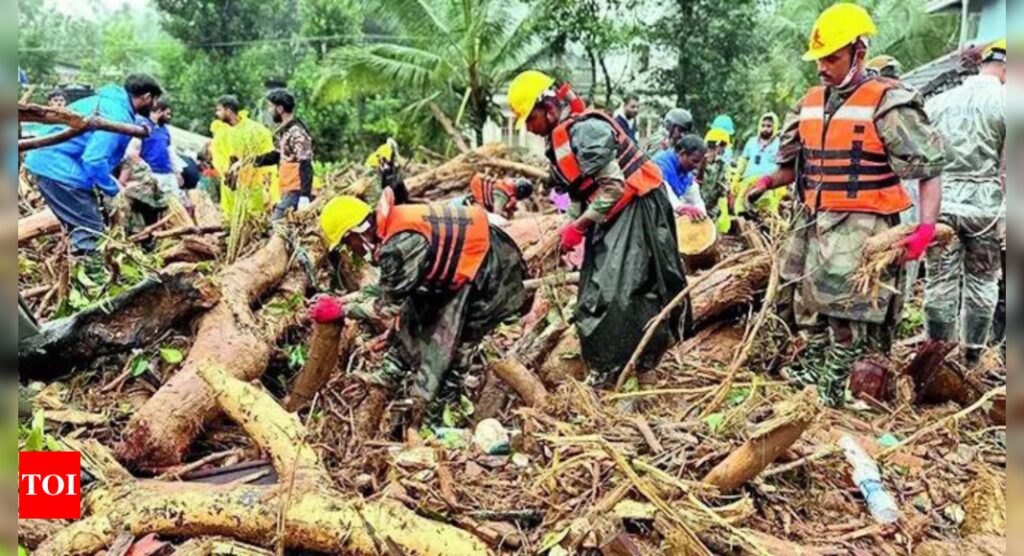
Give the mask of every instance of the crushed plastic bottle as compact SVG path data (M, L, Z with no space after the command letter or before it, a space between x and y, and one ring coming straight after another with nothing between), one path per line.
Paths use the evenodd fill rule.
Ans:
M857 485L866 501L871 514L876 521L881 524L892 524L900 519L900 511L894 499L886 490L881 481L880 473L876 463L863 449L851 435L847 434L840 439L839 444L844 451L847 460L853 469L852 475L854 483Z

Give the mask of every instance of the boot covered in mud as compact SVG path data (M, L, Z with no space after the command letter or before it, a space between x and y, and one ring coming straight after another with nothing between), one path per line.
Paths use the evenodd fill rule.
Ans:
M841 408L845 403L845 397L847 382L850 376L853 364L863 356L863 350L859 345L847 346L835 344L830 347L825 357L825 361L819 376L818 387L819 397L823 405L835 408Z

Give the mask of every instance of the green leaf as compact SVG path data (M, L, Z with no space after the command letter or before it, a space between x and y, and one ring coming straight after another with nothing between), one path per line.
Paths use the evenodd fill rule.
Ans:
M475 411L475 407L471 400L464 395L460 397L460 411L463 417L467 417L473 415Z
M43 411L36 411L33 415L32 422L26 440L24 447L24 451L43 451L44 445L45 429L44 431L45 419Z
M719 429L723 423L725 418L724 414L720 413L713 413L704 418L704 422L708 425L709 428L712 433L716 433Z
M639 387L639 382L637 377L633 376L628 379L623 386L622 391L627 393L631 392L635 392Z
M443 412L442 419L443 424L447 427L456 427L459 417L454 409L449 405L445 405Z
M138 377L150 370L150 361L143 355L138 355L131 365L131 377Z
M729 406L735 406L745 401L750 394L751 393L749 388L735 388L732 389L728 398L727 402Z
M184 356L182 351L174 348L161 348L159 351L162 359L169 364L177 364L183 361Z
M76 288L71 288L69 291L68 302L72 309L77 311L86 307L92 302Z
M24 547L20 545L18 547L18 556L29 556L29 551Z
M294 370L300 369L306 363L308 356L305 346L300 344L293 347L289 350L289 367Z
M89 277L84 266L79 266L76 272L76 278L79 283L87 288L93 288L98 287L98 284Z

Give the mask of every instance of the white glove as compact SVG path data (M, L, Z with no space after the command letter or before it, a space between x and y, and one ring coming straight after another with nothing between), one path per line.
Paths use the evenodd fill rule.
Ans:
M305 196L301 196L299 199L297 209L298 211L302 211L306 209L310 206L311 202L309 197Z

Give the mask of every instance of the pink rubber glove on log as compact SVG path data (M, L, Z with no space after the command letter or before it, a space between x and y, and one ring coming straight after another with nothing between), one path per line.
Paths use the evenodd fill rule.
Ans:
M706 213L696 206L684 205L676 208L676 214L679 216L686 216L692 221L698 222L707 218Z
M903 240L902 244L905 249L905 260L919 260L926 252L928 247L932 242L934 238L936 230L936 225L929 223L921 223L910 236Z
M582 243L584 239L584 231L579 229L574 223L570 223L561 230L561 248L563 252L569 252Z
M309 314L312 321L316 323L331 323L343 319L345 316L344 302L339 298L327 295L323 295L316 298L310 310Z

